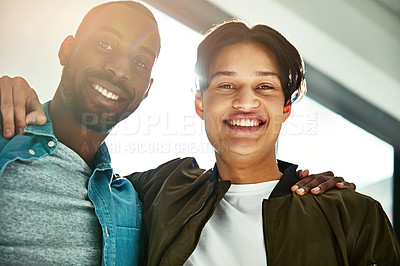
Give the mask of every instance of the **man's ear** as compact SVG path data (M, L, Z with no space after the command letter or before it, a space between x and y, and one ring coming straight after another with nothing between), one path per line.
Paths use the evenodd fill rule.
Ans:
M58 54L59 59L62 66L65 66L72 52L73 48L75 44L75 38L72 36L70 35L66 37L60 47Z
M151 78L147 89L145 92L143 99L146 99L148 95L149 92L154 80L155 79Z
M203 120L204 120L204 114L203 103L203 99L201 94L200 91L197 91L195 97L195 109L198 116Z
M283 122L285 122L288 117L289 117L291 113L292 104L289 100L284 107L283 110Z

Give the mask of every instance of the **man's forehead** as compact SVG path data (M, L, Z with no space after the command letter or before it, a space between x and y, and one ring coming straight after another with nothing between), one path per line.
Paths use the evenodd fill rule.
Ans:
M156 24L155 21L141 11L132 7L127 7L120 4L112 4L102 9L99 13L95 15L90 23L95 27L101 25L108 25L112 26L112 25L120 23L127 24L135 23L135 29L143 29L143 24Z
M106 7L92 18L88 25L86 35L90 35L96 32L109 32L122 40L132 38L140 38L143 45L146 40L151 40L155 38L156 40L153 53L158 54L160 45L158 27L155 21L141 11L131 7L127 7L120 4L113 4ZM155 40L151 41L154 43Z

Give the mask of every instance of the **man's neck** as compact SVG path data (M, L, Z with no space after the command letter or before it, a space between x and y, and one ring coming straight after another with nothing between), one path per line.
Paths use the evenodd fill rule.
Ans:
M53 98L53 100L50 104L49 109L49 113L53 125L53 129L56 139L77 153L87 164L90 168L94 169L94 158L98 149L104 141L108 134L109 133L100 133L89 129L74 119L64 107L63 103L57 101L57 98Z
M275 152L271 152L271 156L251 158L248 156L234 156L228 157L223 155L217 154L216 155L218 169L221 180L229 180L233 184L248 184L257 183L275 180L279 180L282 176L282 174L279 170L276 159Z

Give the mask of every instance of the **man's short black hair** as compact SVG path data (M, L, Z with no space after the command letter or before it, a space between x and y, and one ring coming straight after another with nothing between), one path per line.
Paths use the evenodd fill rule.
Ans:
M87 29L91 22L93 17L94 17L105 8L111 5L123 5L127 7L134 9L138 11L149 18L155 23L157 31L158 31L158 24L153 14L147 7L140 3L135 1L110 1L112 2L107 2L94 7L86 14L79 26L76 32L75 37L77 38L84 33Z
M219 25L211 29L198 47L197 54L197 61L195 66L195 70L197 75L197 89L202 93L209 87L209 70L211 62L218 52L225 46L246 42L253 42L259 44L274 55L278 65L280 81L285 95L285 104L294 102L302 97L306 93L305 78L305 72L302 58L297 50L288 40L275 30L265 25L257 25L253 27L249 27L244 23L237 20L233 20Z

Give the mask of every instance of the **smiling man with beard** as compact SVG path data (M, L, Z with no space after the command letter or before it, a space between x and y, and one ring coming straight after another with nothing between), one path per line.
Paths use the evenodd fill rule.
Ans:
M62 44L59 53L60 62L64 67L62 79L49 108L50 116L53 121L71 121L63 124L54 124L55 135L65 132L64 127L77 126L80 131L83 126L89 130L81 141L93 144L94 150L102 143L112 127L135 111L141 102L145 98L152 83L151 71L160 48L160 42L157 25L154 19L142 14L132 14L131 9L123 10L125 8L119 4L104 9L100 16L87 16L87 22L77 30L76 37L68 36ZM78 151L74 149L90 165L92 157L87 158L86 151ZM79 147L83 145L74 137L70 144ZM69 142L71 134L63 137ZM91 150L88 154L95 154Z
M160 39L157 23L151 12L141 4L129 1L119 1L100 5L91 10L83 20L74 37L69 35L61 45L59 52L60 63L64 66L62 78L52 100L44 105L47 121L43 126L31 125L26 128L26 135L19 135L10 140L0 139L0 249L0 265L138 265L144 258L144 235L141 212L141 203L131 183L127 179L114 179L108 151L104 141L112 127L132 113L146 96L152 84L151 71L160 49Z

